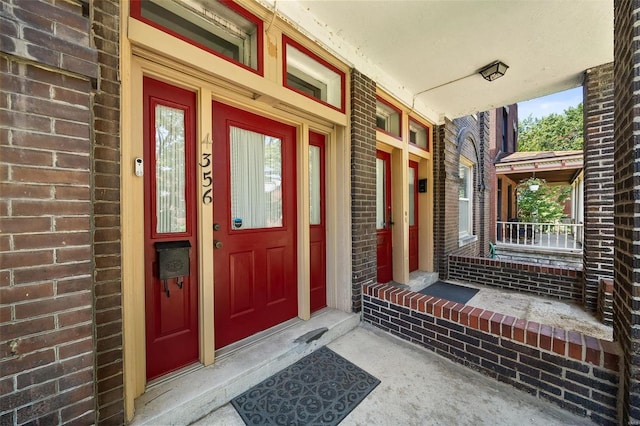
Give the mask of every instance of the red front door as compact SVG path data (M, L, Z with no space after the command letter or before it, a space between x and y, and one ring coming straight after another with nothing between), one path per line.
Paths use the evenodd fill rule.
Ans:
M418 163L413 161L409 161L408 176L409 217L409 272L417 270L419 266L418 251L418 178Z
M325 208L324 204L325 192L325 136L314 132L310 132L309 149L310 213L310 310L314 312L326 306L326 253L325 230Z
M196 155L195 147L196 113L196 94L149 78L144 78L143 94L144 158L135 160L144 175L145 258L146 375L149 380L198 361L199 354L198 325L198 287L196 195L195 191Z
M390 154L382 151L377 151L376 168L376 217L377 239L377 281L380 283L387 283L393 279L392 251L391 212L391 177Z
M220 348L297 316L296 202L295 176L296 172L296 128L217 102L213 102L214 230L214 272L215 347Z

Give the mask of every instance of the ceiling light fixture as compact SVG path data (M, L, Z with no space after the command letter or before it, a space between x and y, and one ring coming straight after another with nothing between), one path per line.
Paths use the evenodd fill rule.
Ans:
M506 72L509 67L501 61L496 61L488 65L487 65L478 71L483 77L485 79L490 82L495 80L503 76Z

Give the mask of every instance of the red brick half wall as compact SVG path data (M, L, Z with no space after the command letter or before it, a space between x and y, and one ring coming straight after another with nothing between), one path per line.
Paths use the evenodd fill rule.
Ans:
M492 259L451 255L448 259L448 279L453 280L520 292L562 300L582 303L583 273L581 269L566 267L558 267L550 265L533 264L521 262L505 261Z
M499 313L472 307L383 284L365 286L363 290L363 321L402 338L538 397L546 399L568 410L591 419L599 424L616 424L616 409L619 378L619 347L616 343L591 337L580 333L508 316Z

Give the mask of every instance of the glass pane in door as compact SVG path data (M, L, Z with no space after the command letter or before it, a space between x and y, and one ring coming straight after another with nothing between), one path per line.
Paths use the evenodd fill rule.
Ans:
M235 127L230 127L230 173L232 230L238 230L279 227L283 227L282 208L282 172L281 161L282 157L281 140L270 136Z
M155 159L156 163L155 172L156 194L156 233L162 233L186 232L185 166L185 116L183 110L161 105L155 105Z
M415 226L415 170L413 167L409 167L408 172L408 191L409 197L408 195L409 203L409 226Z
M386 169L385 160L378 158L376 160L376 229L384 229L386 226L385 214L386 198L386 178L385 173Z
M309 180L310 190L309 188L310 196L310 225L316 225L321 224L321 206L320 193L321 189L320 166L320 147L311 145L309 147Z

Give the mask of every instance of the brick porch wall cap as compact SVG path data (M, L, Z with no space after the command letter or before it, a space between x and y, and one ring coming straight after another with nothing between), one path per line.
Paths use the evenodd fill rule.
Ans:
M566 331L565 329L509 316L505 316L499 313L456 303L435 297L415 298L407 293L419 294L408 290L398 291L397 287L384 284L370 284L363 286L363 294L378 298L437 318L442 318L475 330L518 342L527 346L588 363L614 371L619 372L620 348L618 343L600 339L574 331Z
M449 261L458 262L462 262L480 265L486 265L490 266L508 268L527 271L544 273L557 275L559 274L571 276L579 272L583 272L581 268L567 266L563 266L562 268L550 266L547 264L519 261L514 261L495 259L467 256L452 254L448 256Z
M611 293L611 295L614 291L614 282L612 279L608 278L601 278L600 280L600 284L603 288L604 286L604 291L607 293Z

